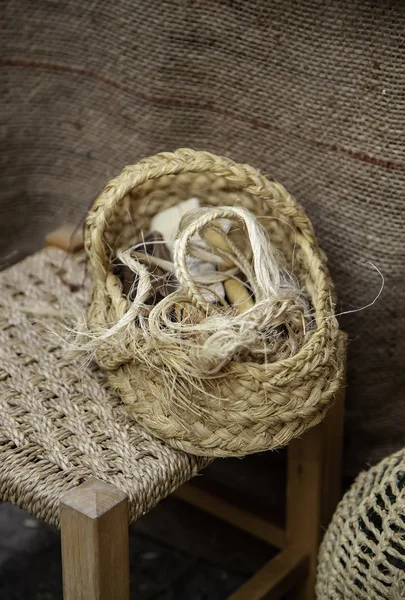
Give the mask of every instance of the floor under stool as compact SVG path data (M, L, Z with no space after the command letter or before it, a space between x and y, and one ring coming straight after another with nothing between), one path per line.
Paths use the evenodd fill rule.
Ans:
M169 498L130 528L131 597L135 600L224 600L233 592L270 557L267 546L176 499ZM2 503L0 509L0 600L62 600L62 581L60 547L60 534L56 529L35 519L20 509L8 503ZM169 542L175 538L175 546Z

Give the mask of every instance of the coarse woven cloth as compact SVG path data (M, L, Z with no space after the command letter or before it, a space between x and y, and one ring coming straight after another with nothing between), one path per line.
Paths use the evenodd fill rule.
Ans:
M377 303L369 309L342 317L342 327L349 332L348 398L346 413L345 475L351 475L404 445L405 411L403 400L405 333L405 246L403 242L405 177L404 92L405 3L388 1L341 2L312 0L304 3L221 0L178 0L147 3L129 0L93 2L5 1L1 4L0 111L1 150L0 189L0 264L12 263L41 245L45 233L64 221L79 221L107 180L119 173L125 164L135 164L140 157L180 147L195 147L251 164L274 176L303 204L314 225L317 238L327 253L340 300L339 310L346 311L365 306L376 296L382 280L367 261L373 262L385 276L385 287Z

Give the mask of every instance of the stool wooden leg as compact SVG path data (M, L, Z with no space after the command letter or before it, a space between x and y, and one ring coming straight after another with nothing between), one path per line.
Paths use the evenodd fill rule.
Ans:
M129 600L129 553L128 530L128 500L126 494L116 488L97 479L92 478L76 488L71 490L62 498L60 509L64 600Z
M308 558L301 549L290 547L282 551L275 557L267 563L251 578L227 599L230 600L279 600L284 597L294 586L294 582L303 580L308 567Z
M322 535L330 521L341 497L341 467L343 440L344 402L345 390L342 386L334 405L322 423L308 431L301 439L296 439L289 445L288 452L287 520L287 538L289 543L307 550L309 557L309 565L308 574L303 584L290 595L292 600L314 600L318 550Z

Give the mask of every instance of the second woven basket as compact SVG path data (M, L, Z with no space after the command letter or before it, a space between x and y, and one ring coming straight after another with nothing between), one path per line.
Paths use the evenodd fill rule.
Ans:
M334 315L334 294L324 255L317 245L311 225L304 211L280 184L268 180L255 169L209 153L183 149L172 153L162 153L125 168L120 176L110 182L92 207L86 222L85 242L94 281L93 295L88 317L89 333L96 338L104 334L96 352L97 361L108 373L110 385L119 393L136 420L152 433L176 448L198 455L221 456L240 456L282 446L320 421L329 407L339 386L342 369L343 340ZM281 254L286 267L309 298L313 313L312 329L301 348L292 356L271 362L230 360L215 374L207 374L196 387L170 357L159 352L131 314L130 305L113 265L113 258L119 249L127 249L149 231L152 217L159 211L196 196L204 206L242 206L259 217L277 253ZM114 325L120 322L127 326L118 344L114 337Z

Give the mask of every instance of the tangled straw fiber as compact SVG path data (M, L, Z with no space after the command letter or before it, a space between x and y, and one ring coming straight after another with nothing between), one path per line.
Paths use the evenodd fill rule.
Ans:
M326 533L320 549L316 591L318 600L399 600L405 597L405 449L389 456L368 471L361 473L340 503Z
M222 456L239 456L283 446L322 419L339 385L342 366L342 341L334 314L333 288L326 266L326 259L316 243L312 228L303 210L280 184L268 180L252 167L204 152L183 149L172 153L162 153L125 168L121 175L109 183L96 201L86 220L85 242L94 281L93 295L88 317L88 330L84 333L100 365L108 371L110 385L118 391L139 423L172 446L197 455ZM253 273L251 281L256 305L240 316L230 309L227 313L207 303L187 268L186 256L193 236L221 217L238 221L248 232L254 259L245 267ZM144 303L150 290L150 278L146 266L131 257L127 250L149 230L152 216L192 196L198 197L202 205L213 208L182 227L174 245L174 262L180 290L152 308ZM123 294L121 282L112 263L117 255L137 276L137 291L132 301ZM182 302L189 303L192 325L184 321L173 325L169 316L175 305ZM197 332L203 341L199 347L194 343Z

